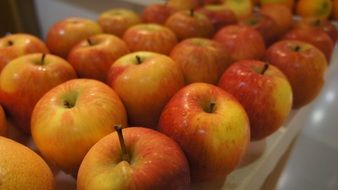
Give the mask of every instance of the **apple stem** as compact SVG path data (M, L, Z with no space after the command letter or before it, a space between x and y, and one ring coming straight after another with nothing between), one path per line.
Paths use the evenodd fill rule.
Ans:
M94 45L93 44L91 40L89 39L91 38L87 38L87 41L90 46Z
M300 46L296 45L298 46L294 47L294 51L298 52L300 50Z
M136 56L137 64L141 64L142 62L141 57L137 55Z
M215 111L216 103L215 102L211 102L208 107L206 111L208 113L213 113Z
M42 54L41 60L40 63L42 65L44 65L44 61L46 56L46 54Z
M194 11L195 13L194 9L190 9L190 16L193 17L194 15Z
M121 148L122 154L122 160L125 161L130 162L130 158L128 153L126 147L123 135L122 129L122 125L115 125L114 127L118 135L119 140Z
M10 40L7 42L8 46L12 46L14 44L12 40Z
M263 75L264 75L267 70L268 70L269 66L269 64L267 63L265 63L263 68L260 74Z

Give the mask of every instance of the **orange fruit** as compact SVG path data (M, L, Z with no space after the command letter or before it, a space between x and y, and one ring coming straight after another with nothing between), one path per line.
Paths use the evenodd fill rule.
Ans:
M10 139L0 136L0 189L13 189L48 190L54 189L54 180L53 175L50 169L43 159L38 155L34 152L28 148Z
M7 129L7 123L5 114L3 109L0 105L0 136L2 136L6 135Z

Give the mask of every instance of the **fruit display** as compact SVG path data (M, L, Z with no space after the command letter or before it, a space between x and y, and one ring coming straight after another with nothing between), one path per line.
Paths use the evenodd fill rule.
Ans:
M139 11L116 7L107 7L106 11L97 14L96 20L77 17L65 18L50 26L45 39L22 33L6 35L0 38L0 189L69 189L59 184L60 180L71 179L72 188L91 190L102 189L126 190L151 189L185 190L203 184L204 189L221 189L228 176L245 164L252 144L259 142L268 143L290 117L290 113L310 104L320 93L325 83L326 69L333 63L332 59L338 35L336 25L329 19L337 19L338 0L206 0L168 0L162 4L152 4ZM208 186L218 179L219 187Z

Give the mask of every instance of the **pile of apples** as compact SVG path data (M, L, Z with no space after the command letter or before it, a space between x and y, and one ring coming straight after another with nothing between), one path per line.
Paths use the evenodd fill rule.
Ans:
M319 94L324 82L324 77L337 37L337 30L328 19L332 8L335 12L333 17L337 18L338 1L322 0L298 0L261 0L258 5L256 1L244 0L169 0L165 3L150 5L140 14L124 9L113 9L101 14L97 21L74 17L59 21L50 28L45 42L29 34L10 34L0 38L0 102L4 109L0 108L0 135L6 135L7 121L31 136L43 158L50 164L77 178L77 189L189 189L191 183L224 178L238 166L245 153L250 142L266 138L281 127L292 108L297 109L309 103ZM294 2L296 13L302 16L297 22L293 21L293 6ZM0 162L0 172L4 166Z

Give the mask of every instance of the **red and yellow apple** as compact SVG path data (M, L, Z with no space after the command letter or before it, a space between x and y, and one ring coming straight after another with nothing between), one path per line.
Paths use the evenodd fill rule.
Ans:
M224 49L220 43L208 39L200 38L191 38L183 41L178 44L173 50L169 56L181 67L184 77L186 83L188 84L196 82L203 82L207 83L216 84L226 68L232 63L230 56Z
M145 23L149 23L164 24L171 14L173 14L175 11L170 7L166 4L153 4L148 6L143 10L142 17L141 15L142 19Z
M139 24L131 27L124 33L123 38L129 48L132 52L139 51L150 51L163 54L169 54L170 52L178 42L175 33L168 28L164 26L157 24L147 23L149 24Z
M87 19L75 17L72 17L59 21L49 28L46 41L48 47L52 54L57 55L66 59L72 47L81 41L93 35L101 33L102 31L99 25L93 21Z
M319 93L324 83L324 76L327 66L327 62L323 53L318 49L312 45L308 43L300 41L292 40L283 40L276 43L269 48L266 53L265 58L266 61L280 69L287 77L291 85L293 93L293 108L299 108L311 102Z
M21 128L25 133L30 133L30 124L31 114L36 103L45 93L54 87L68 80L76 78L76 73L69 63L61 58L53 55L47 54L36 53L22 56L13 60L4 67L0 76L0 101L6 112L10 121L17 127Z
M34 109L31 122L33 140L44 157L68 173L75 175L84 157L90 148L99 140L115 130L111 127L120 123L123 127L127 127L126 111L119 97L110 87L103 83L96 80L88 79L74 79L59 85L48 92L39 100Z
M95 189L145 189L172 190L176 189L185 190L189 189L190 179L189 166L186 158L183 152L176 142L168 137L154 130L140 127L123 128L123 134L118 135L116 132L110 134L100 140L91 148L81 164L77 178L77 186L78 190ZM119 137L122 142L120 142Z
M90 37L82 41L73 48L69 54L68 59L69 63L73 66L77 73L79 77L84 78L90 78L98 80L105 82L107 77L108 70L115 60L130 52L125 42L119 38L113 35L107 34L99 34Z
M315 17L327 19L330 15L331 14L332 4L331 0L298 0L296 4L296 9L295 9L297 14L302 17Z
M17 33L19 34L11 34L4 37L0 38L0 72L5 66L7 64L12 60L18 57L26 54L37 53L49 53L48 47L44 44L45 43L36 37L28 34L21 33Z
M134 126L139 126L153 128L157 126L158 120L162 109L169 100L178 90L184 86L184 80L182 72L178 64L175 63L170 57L160 54L152 52L136 52L126 55L117 60L111 67L108 75L108 79L107 83L116 91L121 98L127 110L129 125Z
M133 11L127 9L119 8L115 8L101 13L97 21L101 27L104 33L112 34L118 36L118 37L122 37L125 31L132 26L141 23L141 19L139 15Z
M181 147L185 153L189 162L193 181L207 181L219 178L223 178L236 168L241 160L247 148L250 138L250 130L248 117L244 109L240 104L233 96L221 89L213 85L204 83L193 83L183 88L173 96L164 109L161 115L158 130L163 133L174 139Z
M292 90L287 78L285 76L277 67L261 61L251 60L242 60L233 64L225 71L220 80L218 86L233 95L243 106L249 118L251 133L251 140L259 140L268 136L280 128L286 119L291 109L292 103Z

